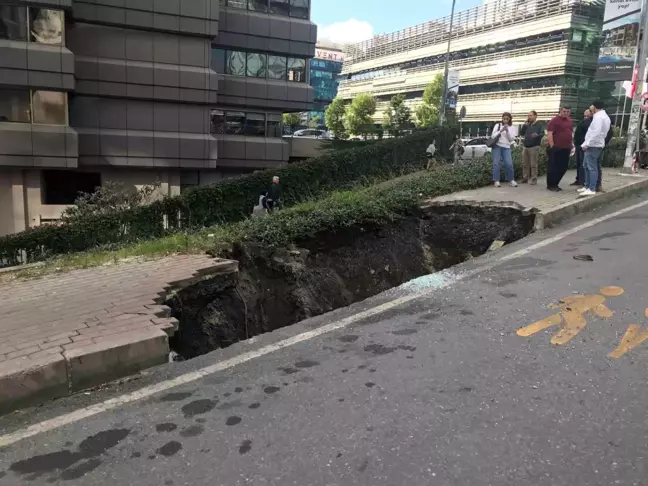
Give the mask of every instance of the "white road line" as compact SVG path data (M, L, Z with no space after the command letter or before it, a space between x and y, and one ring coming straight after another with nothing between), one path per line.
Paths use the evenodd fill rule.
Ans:
M423 292L400 297L346 318L260 348L177 377L143 388L139 390L38 423L21 430L0 437L0 448L8 446L20 441L82 420L104 412L112 410L181 385L193 382L210 375L239 365L263 356L348 326L356 322L425 296L459 281L492 268L503 262L523 256L584 230L623 214L648 205L648 200L592 220L493 261L485 265L461 274L453 275L449 272L439 272L442 277L434 287Z

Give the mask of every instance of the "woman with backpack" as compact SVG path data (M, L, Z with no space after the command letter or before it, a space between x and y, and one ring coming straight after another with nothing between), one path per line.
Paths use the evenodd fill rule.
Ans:
M511 187L518 187L514 177L514 171L511 150L511 144L517 136L517 130L512 123L512 117L510 113L506 112L502 116L502 122L495 125L487 145L492 148L493 166L493 181L495 187L500 187L500 162L504 161L504 169L505 181L509 183Z

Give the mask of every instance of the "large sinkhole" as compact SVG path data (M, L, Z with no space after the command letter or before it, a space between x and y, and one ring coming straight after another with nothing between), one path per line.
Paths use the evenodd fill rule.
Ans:
M484 205L478 206L452 204L448 205L429 205L416 214L383 227L353 227L333 233L323 233L289 248L271 250L253 246L242 246L235 249L233 257L239 261L239 273L218 276L186 288L176 294L167 302L180 322L179 330L171 340L171 347L181 358L192 358L266 332L272 331L321 314L361 301L421 276L445 269L486 252L494 241L514 242L532 232L535 217L532 213L514 205L506 207Z

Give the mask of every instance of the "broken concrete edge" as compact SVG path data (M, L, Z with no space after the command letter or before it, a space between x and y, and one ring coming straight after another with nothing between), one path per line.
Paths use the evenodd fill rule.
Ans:
M519 203L512 201L478 201L466 199L464 200L438 201L433 199L430 199L425 201L421 207L422 210L430 209L434 207L455 206L484 207L493 207L514 209L520 211L525 216L533 215L538 213L538 209L534 207L525 206Z
M161 329L153 326L149 328L80 348L71 350L37 360L19 360L0 364L0 413L8 413L24 407L37 405L49 400L64 397L91 387L104 384L116 379L168 362L169 346L169 336Z
M560 222L589 210L620 199L635 192L648 188L648 178L641 178L628 185L614 189L604 193L599 193L595 196L585 198L575 199L546 212L540 212L536 214L535 227L533 228L537 231L550 227Z
M0 268L0 275L5 274L17 272L27 270L44 266L46 262L37 262L33 263L6 267Z
M167 283L162 291L158 293L157 304L163 305L172 298L180 291L186 288L211 279L219 275L222 275L239 272L239 262L235 260L231 260L211 257L215 261L214 265L197 270L191 277Z

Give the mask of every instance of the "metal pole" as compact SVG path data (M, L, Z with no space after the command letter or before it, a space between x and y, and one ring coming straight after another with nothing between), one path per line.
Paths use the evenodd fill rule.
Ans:
M632 101L631 112L629 116L628 137L624 166L622 172L628 174L632 173L632 161L635 150L639 150L640 134L641 128L640 117L643 86L645 81L646 57L648 53L648 30L646 26L648 19L648 0L643 0L642 5L641 18L639 28L639 37L635 65L637 68L637 83Z
M623 128L626 110L627 106L627 102L628 98L627 95L624 95L624 102L622 110L621 124L620 127L620 136L623 136Z
M440 109L439 110L438 123L438 127L441 127L445 118L445 109L447 101L448 89L449 62L450 58L451 41L453 28L454 14L455 10L456 0L453 0L451 13L449 33L445 63L444 74L444 78L443 91Z

